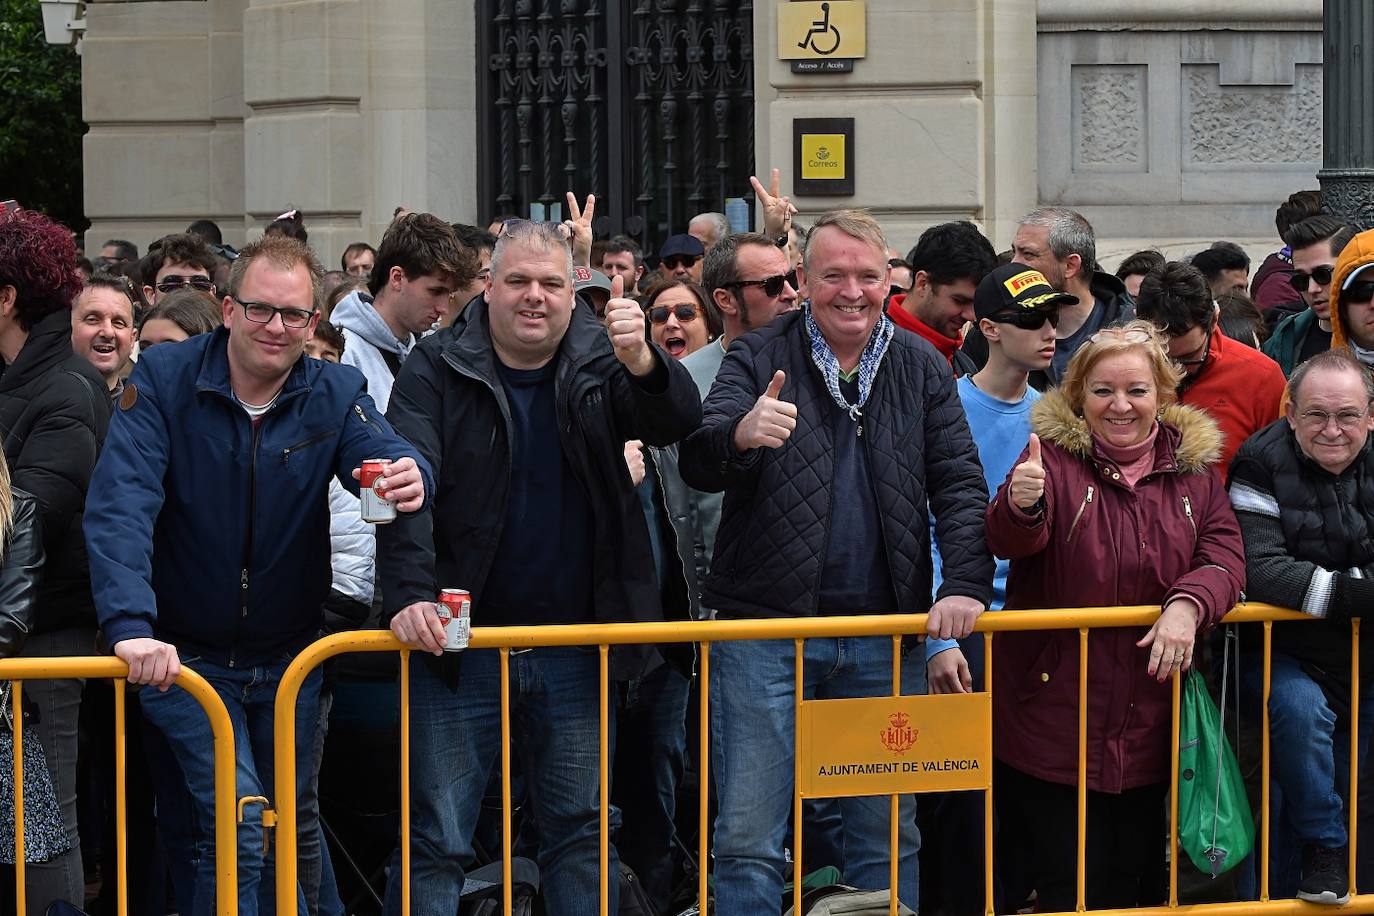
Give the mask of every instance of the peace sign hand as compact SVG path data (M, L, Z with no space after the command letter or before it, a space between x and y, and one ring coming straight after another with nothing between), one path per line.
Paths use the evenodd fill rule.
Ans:
M789 198L780 195L780 170L774 167L771 171L770 187L766 191L758 178L751 175L750 181L763 212L764 220L764 234L771 238L777 238L786 234L790 228L792 216L798 211L790 202Z
M571 237L574 266L593 267L590 262L593 237L592 223L595 206L595 197L592 193L587 195L584 207L579 208L576 197L572 191L568 191L566 197L570 218L563 222L568 229Z

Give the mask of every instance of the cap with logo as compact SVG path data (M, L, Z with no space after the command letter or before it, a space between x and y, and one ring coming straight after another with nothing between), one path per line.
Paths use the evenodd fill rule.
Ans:
M1076 296L1054 289L1041 272L1024 264L1013 262L995 269L984 277L975 290L974 309L976 319L992 318L1010 313L1050 310L1065 305L1077 304L1080 300Z
M601 271L585 267L579 266L573 268L573 276L575 284L575 290L579 292L591 289L603 290L609 295L612 289L610 279Z

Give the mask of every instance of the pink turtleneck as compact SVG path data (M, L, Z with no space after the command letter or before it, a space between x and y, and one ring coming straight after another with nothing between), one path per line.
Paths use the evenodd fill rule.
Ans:
M1125 483L1133 489L1137 482L1154 468L1154 445L1160 429L1159 423L1155 422L1147 436L1139 443L1129 446L1117 446L1109 443L1094 433L1092 437L1095 445L1100 454L1117 465Z

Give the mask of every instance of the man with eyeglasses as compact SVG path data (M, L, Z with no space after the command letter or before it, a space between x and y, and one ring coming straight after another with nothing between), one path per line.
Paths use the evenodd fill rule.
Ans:
M1321 214L1304 220L1290 227L1283 238L1292 256L1291 286L1307 307L1279 323L1261 350L1276 361L1287 378L1308 358L1331 348L1332 328L1330 306L1331 284L1337 258L1358 230L1331 215Z
M1245 543L1247 598L1299 610L1317 621L1273 623L1269 712L1271 777L1277 786L1272 811L1270 893L1275 898L1296 896L1310 902L1335 905L1349 900L1348 833L1353 673L1351 620L1363 617L1374 605L1374 451L1367 445L1373 423L1374 376L1345 348L1320 353L1297 367L1290 379L1286 415L1243 444L1230 467L1230 495ZM1374 716L1374 640L1362 637L1358 662L1360 680L1357 754L1364 759ZM1256 707L1264 701L1264 666L1256 662L1242 668L1242 688ZM1258 629L1240 628L1255 660L1262 652Z
M914 272L909 293L892 296L887 312L897 326L918 335L937 349L947 362L951 362L962 341L964 326L974 319L974 292L978 284L996 265L996 254L989 242L971 222L958 221L933 226L924 231L910 253L909 262Z
M150 307L156 304L159 295L169 293L187 286L214 295L215 288L212 277L218 265L217 259L200 236L187 233L167 235L152 243L138 266L143 280L144 297Z
M1141 284L1136 309L1138 317L1150 321L1168 337L1168 354L1185 372L1177 390L1179 403L1205 410L1216 421L1223 436L1221 461L1213 466L1223 478L1234 454L1249 437L1280 417L1285 378L1272 358L1225 335L1218 323L1219 311L1204 273L1192 266L1178 262L1169 262L1146 275Z
M165 736L181 766L199 824L215 823L213 736L200 705L174 683L184 663L208 680L229 710L238 754L236 797L273 796L273 709L277 686L293 656L317 637L331 580L327 485L335 479L356 493L360 464L371 457L392 460L377 489L405 515L425 507L434 489L430 468L378 412L357 369L305 358L302 353L319 319L323 269L305 244L275 236L247 247L232 267L222 307L224 327L174 346L158 346L144 355L124 388L86 502L85 532L95 601L105 640L129 667L128 682L139 685L142 714ZM261 805L249 801L238 831L239 913L273 912L274 858L262 848ZM318 671L305 680L295 712L298 790L311 776L322 677ZM196 914L213 911L217 873L214 831L206 828L197 839ZM302 809L302 859L321 834Z
M662 279L688 280L694 283L701 283L702 261L705 254L705 248L700 240L689 234L670 235L665 241L660 250L659 272Z

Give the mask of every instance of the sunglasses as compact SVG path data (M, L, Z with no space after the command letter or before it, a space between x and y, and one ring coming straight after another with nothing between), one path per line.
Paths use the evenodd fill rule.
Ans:
M768 298L775 298L780 295L788 281L788 275L774 275L762 279L740 280L725 284L729 288L736 288L748 286L760 286Z
M990 320L998 323L1009 324L1023 330L1031 331L1040 330L1047 321L1052 327L1057 328L1060 318L1059 309L1050 309L1048 310L1036 310L991 316Z
M667 324L670 312L682 323L695 320L697 316L697 306L682 304L671 308L666 306L655 306L648 311L648 316L652 324L658 325Z
M1358 281L1353 283L1340 294L1340 299L1347 303L1360 303L1367 302L1374 298L1374 281Z
M1315 280L1318 285L1325 286L1331 282L1334 270L1332 266L1323 265L1315 268L1310 275L1300 271L1294 271L1290 278L1290 284L1298 293L1307 293L1310 280Z
M214 283L209 277L199 276L168 275L158 282L156 289L162 293L170 293L189 285L198 291L209 292L214 290Z
M661 263L670 270L675 270L681 267L689 269L700 259L696 256L688 255L671 255L662 259Z

